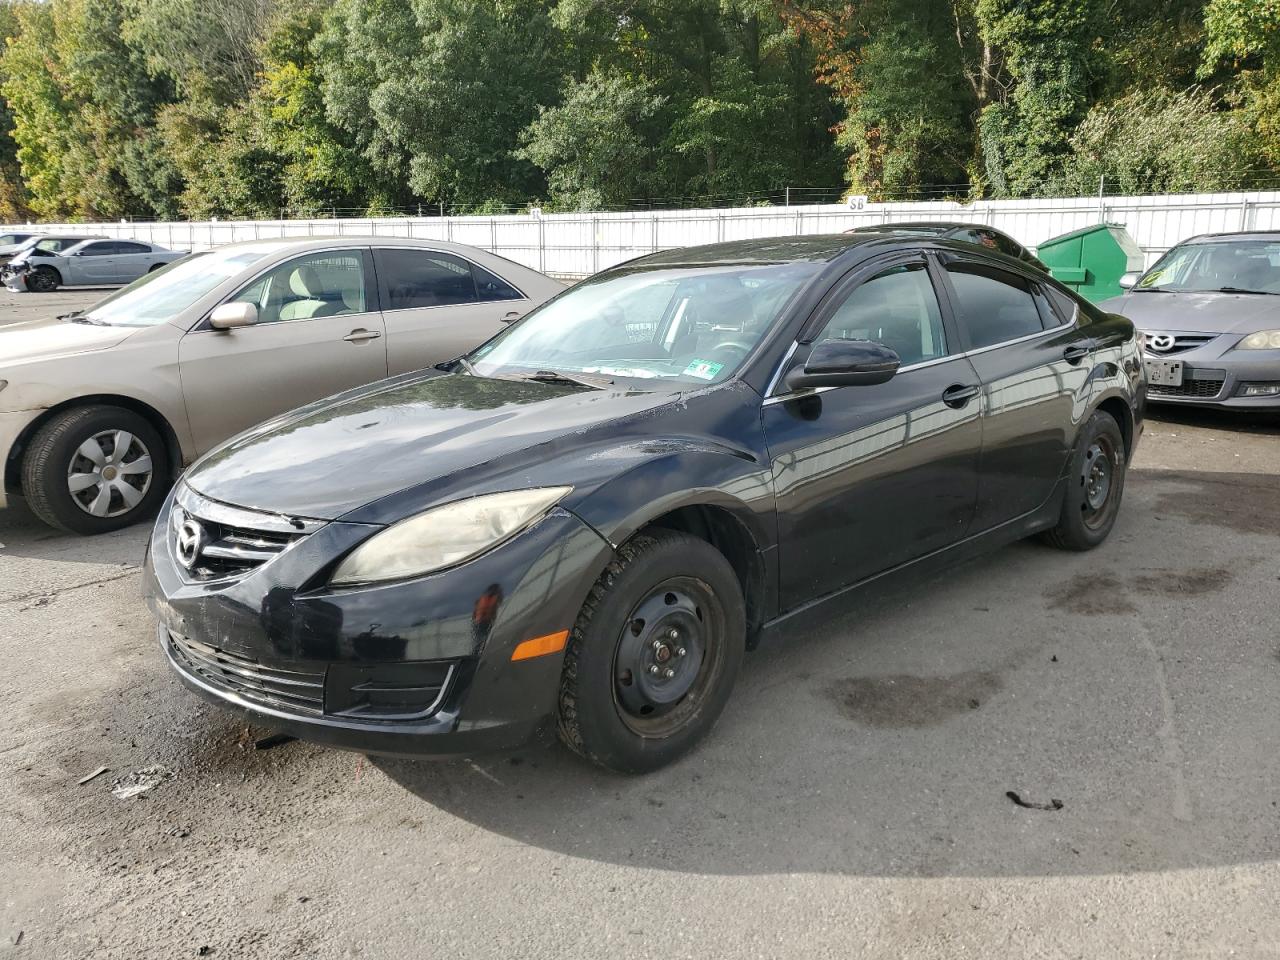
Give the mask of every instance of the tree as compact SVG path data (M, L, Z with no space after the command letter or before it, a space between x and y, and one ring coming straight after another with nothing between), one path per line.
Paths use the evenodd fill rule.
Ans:
M609 68L593 70L582 82L569 77L560 105L540 108L538 116L521 134L521 148L516 155L540 167L547 178L552 204L559 208L589 210L620 205L647 194L654 178L656 133L653 122L665 101L648 81Z
M521 131L537 116L537 107L556 102L562 70L556 33L542 0L340 0L317 41L326 110L335 123L352 135L365 160L380 174L401 177L413 195L473 205L491 199L517 204L545 189L539 169L513 153Z
M1201 69L1203 74L1212 74L1228 64L1237 77L1236 85L1245 114L1257 132L1262 153L1271 165L1280 168L1280 0L1209 0L1205 13L1207 40Z

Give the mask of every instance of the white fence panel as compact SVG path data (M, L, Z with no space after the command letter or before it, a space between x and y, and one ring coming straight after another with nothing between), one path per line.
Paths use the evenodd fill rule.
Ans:
M232 242L285 237L376 236L446 240L483 248L547 273L582 277L613 265L661 249L750 238L838 232L852 228L925 220L951 220L983 223L1000 229L1032 248L1053 237L1100 222L1121 222L1147 254L1148 264L1176 243L1196 234L1251 229L1280 231L1280 191L1219 194L980 201L969 205L946 201L874 203L859 211L832 205L527 215L183 222L134 222L103 224L40 224L40 230L84 233L152 242L175 249L200 250Z

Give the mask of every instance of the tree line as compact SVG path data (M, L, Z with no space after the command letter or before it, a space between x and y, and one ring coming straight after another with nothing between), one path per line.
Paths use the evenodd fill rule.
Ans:
M769 197L788 185L839 186L881 198L1042 196L1069 193L1210 190L1273 185L1280 170L1280 0L0 0L0 220L276 216L281 211L504 210L534 204L566 210Z

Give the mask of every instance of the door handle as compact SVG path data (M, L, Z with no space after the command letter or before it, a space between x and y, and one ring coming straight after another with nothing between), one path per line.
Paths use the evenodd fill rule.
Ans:
M942 400L947 406L957 409L964 407L968 402L979 394L980 388L976 385L965 385L957 384L946 389L942 395Z
M518 311L511 311L502 316L502 323L511 323L521 318L522 314Z
M1068 363L1077 364L1090 354L1092 347L1092 343L1087 344L1074 344L1068 347L1064 350L1063 357Z
M354 343L363 342L379 338L382 334L377 331L373 331L363 328L357 328L342 338L344 341Z

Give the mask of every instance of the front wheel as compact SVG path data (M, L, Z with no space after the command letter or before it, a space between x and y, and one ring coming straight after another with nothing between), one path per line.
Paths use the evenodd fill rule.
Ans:
M55 269L47 266L41 266L36 268L27 276L26 285L29 291L46 293L56 291L61 283L61 278Z
M593 587L572 632L561 678L559 721L560 738L575 752L598 765L623 773L647 772L668 764L689 750L709 732L728 701L745 652L745 605L737 577L725 557L707 542L680 532L659 530L638 535L619 549L617 556Z
M52 419L37 431L24 455L22 476L23 492L32 511L47 524L77 534L97 534L125 527L152 515L170 488L170 470L163 440L153 426L139 414L120 407L96 406L72 409Z
M1073 454L1068 486L1058 524L1044 535L1045 541L1058 548L1080 551L1095 548L1107 538L1116 521L1122 497L1126 473L1127 455L1122 433L1116 420L1106 412L1096 411L1084 426Z

